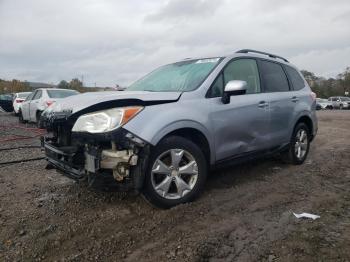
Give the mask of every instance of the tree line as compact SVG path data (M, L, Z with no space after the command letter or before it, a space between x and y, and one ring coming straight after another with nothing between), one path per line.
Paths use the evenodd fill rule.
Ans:
M310 86L312 90L316 93L317 97L323 98L327 98L331 96L344 96L346 92L350 93L350 67L347 67L342 73L338 74L336 78L328 78L317 76L312 72L305 70L301 70L301 72ZM32 87L30 86L28 82L14 79L10 81L0 79L0 94L21 92L32 91ZM101 91L101 89L97 88L88 87L84 87L82 82L77 77L68 82L64 80L60 81L56 88L71 89L76 90L82 93L84 92Z
M349 96L350 90L350 67L347 67L342 73L338 74L336 78L326 78L318 76L311 72L303 70L301 72L315 94L316 93L317 97L322 98L327 98L333 96L345 96L348 91L347 96Z
M58 85L57 84L57 88L67 89L71 89L79 91L80 93L96 91L102 91L98 89L100 88L85 87L83 86L83 82L78 79L79 78L75 78L68 82L65 80L60 81Z
M22 92L26 92L31 91L31 87L30 87L29 83L20 81L15 79L14 79L10 81L0 79L0 94L11 93Z
M0 79L0 94L10 93L25 92L33 91L34 88L35 90L35 86L33 87L26 81L22 81L14 79L10 81ZM99 91L99 88L84 87L82 82L77 78L75 78L68 82L64 80L60 81L58 85L57 86L53 85L52 84L53 87L76 90L82 93L85 92Z

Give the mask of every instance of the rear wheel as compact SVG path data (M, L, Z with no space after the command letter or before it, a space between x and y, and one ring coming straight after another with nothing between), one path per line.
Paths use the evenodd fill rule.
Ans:
M23 116L21 110L19 110L18 114L18 118L20 123L25 123L26 122L23 118Z
M41 116L42 112L40 111L39 110L36 114L36 123L38 128L44 128L43 123L41 119Z
M306 124L304 123L299 123L295 128L290 142L289 149L285 152L282 153L282 159L287 163L298 165L302 164L305 160L308 154L310 145L310 135L309 130Z
M192 142L184 138L176 136L172 136L165 139L156 146L151 154L150 160L148 166L143 194L150 203L161 208L169 208L179 204L189 202L195 199L200 193L204 185L207 175L207 165L205 156L199 147Z

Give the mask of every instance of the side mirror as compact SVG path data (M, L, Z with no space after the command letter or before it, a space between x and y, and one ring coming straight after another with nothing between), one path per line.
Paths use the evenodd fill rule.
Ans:
M222 102L227 105L230 101L230 97L234 95L242 95L246 93L247 89L247 83L246 81L238 80L231 80L233 81L229 81L225 86L222 98Z

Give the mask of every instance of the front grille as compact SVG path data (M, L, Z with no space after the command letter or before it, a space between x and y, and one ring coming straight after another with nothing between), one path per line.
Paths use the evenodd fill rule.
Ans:
M54 129L54 135L56 138L57 145L62 146L70 146L71 144L71 128L66 125L62 124L58 124Z

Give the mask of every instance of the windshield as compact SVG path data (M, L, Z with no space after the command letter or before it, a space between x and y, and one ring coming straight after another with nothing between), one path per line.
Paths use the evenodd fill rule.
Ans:
M137 81L127 88L127 90L132 91L149 91L160 92L183 91L190 91L194 90L199 87L199 86L216 66L220 62L221 58L210 58L206 59L188 60L163 66L159 68Z
M47 90L48 96L51 98L63 98L74 95L79 94L79 92L74 90Z

